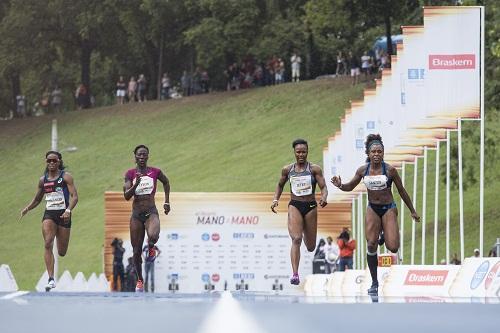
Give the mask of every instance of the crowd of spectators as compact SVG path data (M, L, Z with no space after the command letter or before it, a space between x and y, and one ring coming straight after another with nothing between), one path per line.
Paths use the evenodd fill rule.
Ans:
M380 72L385 68L390 68L390 59L387 53L383 49L377 48L374 50L365 51L362 56L357 55L350 51L348 53L346 57L342 51L338 52L336 60L336 76L340 76L344 75L346 76L350 75L352 79L352 85L359 83L359 78L362 73L366 82L374 75Z
M302 58L297 50L288 58L281 57L274 55L263 61L259 61L250 56L239 62L230 63L223 72L225 90L235 90L274 85L278 85L287 82L299 82L302 77ZM342 51L337 53L335 76L351 76L353 86L359 82L359 77L362 73L366 81L381 70L390 66L389 57L382 49L378 48L363 53L361 57L349 51L346 57ZM164 100L208 93L212 90L210 77L207 70L198 67L193 71L184 70L182 76L174 82L167 72L163 74L159 83L158 99ZM32 108L28 108L28 102L25 96L20 94L16 98L16 110L3 120L11 119L13 117L23 117L63 111L63 92L57 84L52 91L44 89L39 100L32 104ZM143 73L132 77L127 81L124 76L119 76L115 88L116 103L120 105L131 102L143 102L147 101L150 82ZM74 105L77 110L95 106L95 100L84 83L79 83L74 93Z

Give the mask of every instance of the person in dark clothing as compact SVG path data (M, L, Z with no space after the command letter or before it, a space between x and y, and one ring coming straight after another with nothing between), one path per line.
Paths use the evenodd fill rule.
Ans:
M113 247L113 286L112 291L124 291L124 283L125 279L124 274L123 255L125 251L122 245L123 243L122 239L115 238L111 244ZM120 279L120 287L118 288L117 282L119 277Z

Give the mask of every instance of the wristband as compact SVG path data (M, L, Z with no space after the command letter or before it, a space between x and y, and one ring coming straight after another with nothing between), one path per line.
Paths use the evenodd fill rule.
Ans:
M272 202L274 203L275 202L279 202L279 200L275 199L274 198Z
M71 209L67 208L65 210L66 213L70 213L71 215Z
M162 205L166 206L170 206L170 203L165 203Z

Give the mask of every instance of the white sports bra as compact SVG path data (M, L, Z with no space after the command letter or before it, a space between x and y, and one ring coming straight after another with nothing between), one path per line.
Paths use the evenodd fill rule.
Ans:
M384 190L391 187L392 183L392 181L387 175L385 162L382 162L382 166L383 172L381 175L376 175L370 176L369 174L370 166L370 162L369 162L366 169L363 179L363 181L367 189L376 191L380 190Z

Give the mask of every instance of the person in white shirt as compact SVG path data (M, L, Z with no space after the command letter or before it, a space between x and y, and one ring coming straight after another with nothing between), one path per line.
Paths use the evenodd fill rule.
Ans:
M336 264L339 254L339 248L337 244L333 242L332 236L327 238L327 242L325 245L323 250L325 254L325 258L326 262L325 267L325 273L328 274L333 273L336 269Z
M370 70L371 64L371 57L366 53L368 52L364 52L363 56L361 58L361 62L362 72L364 73L365 79L366 80L368 79L368 75Z
M300 66L302 61L300 56L299 56L295 53L294 52L291 58L292 78L292 82L299 82L300 80Z

